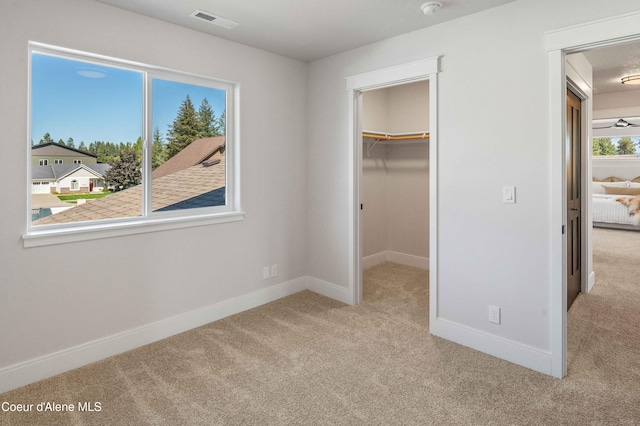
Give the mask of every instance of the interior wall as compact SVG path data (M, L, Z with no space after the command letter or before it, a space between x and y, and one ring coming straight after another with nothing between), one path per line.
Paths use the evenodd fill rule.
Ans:
M429 258L429 146L428 142L417 144L409 144L387 147L387 165L388 169L387 178L388 222L388 250L395 252L427 259ZM428 259L422 264L427 265Z
M609 93L595 94L593 100L594 118L619 118L623 117L616 114L612 116L595 116L596 111L609 110L617 110L625 108L636 108L640 107L640 90L635 90L631 91L617 92Z
M199 309L302 277L307 274L307 215L304 200L307 192L306 161L307 115L307 64L109 6L95 1L75 0L3 0L0 4L0 76L0 123L3 157L8 159L0 170L0 181L18 183L4 186L0 234L0 371L36 358L195 311ZM247 213L244 221L25 249L21 237L26 230L28 141L27 132L28 41L34 41L240 82L240 168L242 209ZM262 266L278 263L278 277L262 280ZM73 135L51 135L57 139Z
M341 286L350 286L349 247L345 242L351 220L349 216L349 199L348 116L345 77L441 55L441 72L438 76L438 158L430 160L438 163L438 292L436 301L438 321L448 326L457 341L490 353L499 354L524 365L536 364L539 370L550 372L551 310L552 247L551 192L551 169L549 74L549 58L545 48L545 32L638 10L637 1L616 0L611 8L602 9L600 2L594 0L542 1L520 0L505 5L313 62L309 71L309 190L319 194L309 198L309 268L312 275ZM502 189L506 184L516 186L516 204L502 203ZM487 316L488 304L501 307L502 320L500 325L489 323ZM329 172L336 183L328 187L323 177Z
M401 141L393 145L377 144L369 151L369 144L365 142L363 152L362 201L365 207L362 216L363 257L371 256L389 251L427 259L429 255L429 179L428 140L421 140L420 143L405 143ZM363 92L363 129L385 133L398 133L429 132L429 82L418 82Z
M394 86L387 89L389 102L389 132L396 133L402 133L423 132L429 130L429 104L428 100L429 92L429 84L427 80L418 82Z

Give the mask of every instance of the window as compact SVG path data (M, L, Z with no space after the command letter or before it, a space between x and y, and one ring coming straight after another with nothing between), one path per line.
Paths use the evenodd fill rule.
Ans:
M622 159L637 159L640 155L640 121L640 117L627 117L623 118L599 119L593 121L592 157L600 159L608 158L617 160Z
M42 166L47 166L48 164L48 159L39 159L39 165Z
M54 159L54 164L63 164L63 160L61 159Z
M213 222L241 219L235 182L234 100L237 96L237 85L211 78L32 43L30 47L31 119L30 139L43 141L60 139L68 141L65 146L92 154L84 161L80 159L73 160L73 164L83 164L83 169L67 170L71 191L79 191L81 181L104 180L105 186L101 197L31 222L26 238L43 230L60 233L70 228L99 230L102 223L110 230L121 223L131 230L131 220L137 224L170 224L207 219ZM31 180L39 177L31 169ZM47 159L40 159L40 165L47 165ZM54 160L55 164L62 164L62 160ZM74 141L81 141L76 149Z
M622 159L627 158L636 159L640 157L638 146L640 146L640 135L633 136L594 137L592 140L592 157L618 159Z

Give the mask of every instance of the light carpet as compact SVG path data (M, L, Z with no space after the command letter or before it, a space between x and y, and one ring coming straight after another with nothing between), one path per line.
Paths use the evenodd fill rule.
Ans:
M640 424L640 289L635 252L640 245L640 234L596 229L595 260L597 284L590 296L579 296L569 314L569 375L561 381L428 334L428 271L387 262L365 270L364 304L352 307L306 291L132 351L1 395L0 400L18 403L99 401L101 412L31 413L0 413L0 424L129 425L260 425L276 424L313 425L564 425Z

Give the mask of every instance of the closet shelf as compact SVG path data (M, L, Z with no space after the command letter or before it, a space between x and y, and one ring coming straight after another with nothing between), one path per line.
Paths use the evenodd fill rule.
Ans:
M375 132L363 130L362 137L363 135L363 142L365 138L374 139L376 140L373 144L368 140L367 157L369 157L373 149L377 144L388 145L393 145L407 143L422 143L429 139L429 132L396 133L389 133Z

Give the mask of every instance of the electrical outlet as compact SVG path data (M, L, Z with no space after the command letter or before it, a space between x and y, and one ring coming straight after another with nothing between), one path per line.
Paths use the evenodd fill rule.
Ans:
M270 277L270 271L269 266L264 266L262 275L264 280L269 279Z
M272 277L276 277L278 274L278 268L277 264L272 264L271 267L270 272L270 276Z
M489 305L489 311L488 316L489 322L496 323L494 324L499 324L501 323L500 312L500 308L495 306Z

